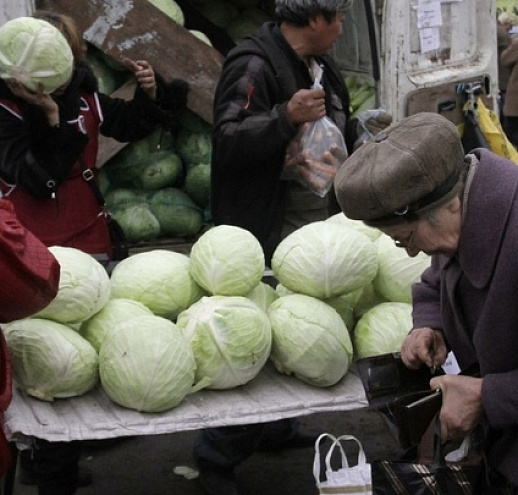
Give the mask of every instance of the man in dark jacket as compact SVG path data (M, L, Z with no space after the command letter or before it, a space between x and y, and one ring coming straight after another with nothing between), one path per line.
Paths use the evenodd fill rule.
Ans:
M356 138L357 122L349 120L349 95L337 66L327 55L341 33L344 15L352 0L276 0L276 22L266 22L254 35L247 38L228 53L216 91L214 106L213 150L211 174L211 210L215 224L235 225L251 231L261 243L268 264L278 243L296 229L310 222L325 219L340 211L333 190L320 196L296 180L286 180L285 167L287 151L303 125L328 117L334 122L351 152ZM296 420L282 420L272 423L209 429L200 434L194 447L194 457L200 470L200 481L207 494L234 495L238 493L233 469L259 449L276 449L313 446L315 438L299 434ZM330 162L339 167L348 152L335 149L330 157ZM313 83L321 71L321 89L312 89ZM303 167L308 165L302 155L293 154ZM376 120L370 127L381 125Z
M333 193L320 198L294 181L281 179L287 147L296 136L302 123L315 121L326 115L332 119L345 136L350 148L355 138L355 123L346 124L349 116L349 96L341 75L334 63L326 54L341 33L344 10L352 1L321 0L312 2L276 2L276 15L280 22L265 23L255 35L246 39L228 54L215 95L212 170L211 209L215 224L232 224L248 229L258 238L265 250L267 261L280 240L296 228L315 220L321 220L339 211ZM313 61L323 68L322 89L312 89L313 75L310 68Z
M462 370L479 368L479 376L447 375L433 378L430 383L431 389L441 389L443 400L440 416L443 439L463 438L480 425L487 434L486 452L490 469L490 484L474 493L487 494L518 493L518 320L518 262L515 254L518 244L518 169L515 164L484 149L477 149L465 157L456 126L440 115L424 113L412 116L387 129L372 142L361 147L338 171L335 183L337 197L345 215L377 227L390 236L413 257L422 251L432 256L432 263L413 290L413 329L402 345L402 360L411 368L426 366L433 368L443 364L450 349Z

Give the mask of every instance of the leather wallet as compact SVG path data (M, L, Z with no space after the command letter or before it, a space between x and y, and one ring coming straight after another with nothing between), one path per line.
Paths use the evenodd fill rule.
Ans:
M432 377L444 374L443 370L439 369L434 372L425 367L415 370L407 368L402 361L400 353L390 353L357 360L358 371L370 406L378 407L395 425L401 446L407 448L417 445L434 416L439 412L442 404L442 395L439 391L431 390L429 383Z

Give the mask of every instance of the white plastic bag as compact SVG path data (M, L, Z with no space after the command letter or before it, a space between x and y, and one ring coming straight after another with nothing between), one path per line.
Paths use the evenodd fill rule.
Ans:
M320 495L326 495L330 494L337 495L372 495L372 485L371 468L370 464L366 462L366 457L362 445L356 437L349 435L342 435L337 438L330 434L324 433L318 437L315 443L315 454L313 466L313 472L316 484ZM356 442L359 448L358 459L357 465L350 467L345 453L341 441L352 441ZM321 463L320 442L327 437L331 439L332 443L325 457L325 480L321 481ZM334 470L331 464L333 454L336 448L342 465L338 469Z
M318 120L302 124L297 135L287 147L282 175L282 179L295 180L319 196L324 197L331 189L335 175L338 169L348 156L345 140L341 132L333 121L326 116ZM321 88L320 81L323 69L314 62L313 69L315 76L313 88Z

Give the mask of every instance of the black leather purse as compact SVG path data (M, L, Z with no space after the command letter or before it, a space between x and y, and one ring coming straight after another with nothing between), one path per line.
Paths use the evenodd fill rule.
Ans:
M368 358L358 359L357 364L359 373L369 404L377 408L386 415L395 428L401 447L405 449L412 447L418 444L431 421L439 411L442 405L442 395L440 391L431 390L429 383L431 378L444 374L443 370L439 369L434 372L425 367L415 370L407 368L402 361L400 353L389 353Z

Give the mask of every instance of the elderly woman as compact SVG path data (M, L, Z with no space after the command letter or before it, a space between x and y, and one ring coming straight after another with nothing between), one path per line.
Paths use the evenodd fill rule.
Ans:
M515 164L484 149L478 149L465 156L456 127L445 118L436 114L422 113L407 118L379 134L374 141L363 146L343 164L336 177L335 188L339 203L346 217L361 220L384 231L412 257L422 251L432 256L432 263L413 290L413 327L402 347L402 359L409 368L438 366L444 363L448 350L452 350L461 369L478 367L478 376L445 375L431 380L430 387L443 389L443 403L440 415L443 439L459 438L470 433L481 423L488 427L487 454L491 471L491 484L484 493L518 493L518 338L518 257L518 169Z

